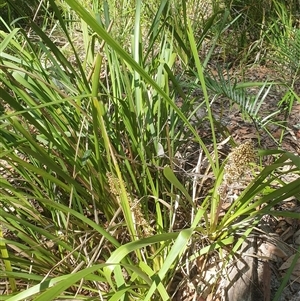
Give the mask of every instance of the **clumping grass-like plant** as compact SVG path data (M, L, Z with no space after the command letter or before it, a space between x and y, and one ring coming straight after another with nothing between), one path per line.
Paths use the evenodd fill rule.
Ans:
M299 68L300 68L298 59L300 50L300 33L299 28L295 25L295 21L297 18L296 12L294 11L290 13L288 4L285 4L278 1L274 1L274 12L276 12L276 16L272 24L266 33L266 37L267 37L272 48L271 54L275 64L278 64L277 68L281 70L284 69L285 71L282 75L288 76L286 79L291 87L294 87L295 83L299 78Z
M0 238L2 269L1 278L7 279L6 300L48 300L76 298L83 300L170 300L175 293L172 287L179 273L199 257L219 252L228 262L232 253L222 252L225 245L235 252L263 214L278 214L271 211L276 204L288 197L297 194L299 179L287 184L278 180L278 168L289 165L300 171L299 160L291 154L278 151L275 163L257 171L255 162L257 157L268 153L261 151L257 154L250 143L239 146L222 163L218 148L218 140L203 67L198 55L200 45L196 43L192 24L187 20L185 0L181 7L185 17L186 32L174 21L173 27L168 14L172 5L167 1L161 2L146 36L142 30L143 7L141 1L137 1L129 52L125 50L108 32L113 28L111 7L106 1L100 13L73 0L66 0L70 8L79 16L81 37L84 51L79 53L74 36L54 1L50 1L60 33L66 44L63 48L34 23L29 23L36 39L29 39L25 30L16 28L6 32L1 31L0 86L2 113L0 117L0 163L1 167L0 186ZM190 54L191 58L182 63L183 72L194 74L194 84L201 87L212 136L209 148L203 141L190 121L193 102L189 99L190 94L181 83L177 64L183 53ZM180 176L178 155L185 147L191 140L205 157L206 172L212 175L213 183L204 197L197 194L202 163L199 156L198 172L191 181ZM240 195L230 203L230 207L224 215L220 214L224 202L228 201L228 190L244 177L243 170L252 161L252 174ZM189 248L196 239L202 241L191 256ZM181 47L180 40L188 44L179 56L176 50ZM208 23L206 33L218 17L219 12ZM185 103L180 109L177 103L179 96ZM280 187L274 191L272 185L278 182ZM237 241L236 233L243 234ZM145 49L148 44L155 49Z

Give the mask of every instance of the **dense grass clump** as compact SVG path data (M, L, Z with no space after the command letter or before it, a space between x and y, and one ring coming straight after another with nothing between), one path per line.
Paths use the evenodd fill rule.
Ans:
M156 3L109 1L88 3L69 0L63 2L50 0L40 12L41 23L29 18L23 20L27 25L21 28L19 23L3 22L6 31L0 31L0 91L1 97L0 136L0 214L1 278L5 283L4 300L53 300L75 298L79 300L169 300L185 292L191 280L187 277L190 267L219 256L224 269L264 215L299 217L291 212L273 211L277 204L290 197L299 195L299 176L288 182L281 178L286 174L299 175L300 166L299 157L282 149L269 128L281 111L265 114L260 110L273 85L287 88L284 94L290 96L286 111L287 117L297 97L293 84L298 75L298 66L292 66L292 82L236 82L230 78L226 60L220 60L216 72L210 72L224 46L222 40L225 34L229 37L232 26L240 19L221 3L204 4L199 1L163 1ZM279 146L273 150L262 150L260 138L255 146L247 140L239 146L213 114L212 104L215 97L224 97L226 106L238 106L245 119L254 123L259 133L266 133ZM271 52L281 58L287 48L280 48L272 35L276 28L270 25L269 36L260 36ZM193 292L201 297L216 292L221 272L213 283L206 282L205 286ZM243 188L233 199L229 192L241 183ZM263 157L273 156L273 164L265 165ZM199 133L198 128L205 128L208 134L204 139ZM292 47L298 55L296 42L285 47ZM257 94L247 93L251 87ZM225 154L221 145L228 147ZM224 202L229 204L225 211Z

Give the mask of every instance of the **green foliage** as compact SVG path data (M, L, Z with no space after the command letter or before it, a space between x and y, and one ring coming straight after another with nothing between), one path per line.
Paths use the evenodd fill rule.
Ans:
M228 69L225 77L224 72L219 67L217 76L211 76L207 73L206 82L207 87L217 95L221 95L226 97L230 103L231 107L234 104L239 105L241 112L245 115L245 119L251 119L259 133L259 129L265 131L275 143L277 143L276 139L272 135L267 126L275 123L280 126L276 121L276 117L282 113L282 109L279 109L265 116L261 107L265 101L270 91L272 86L281 83L267 82L263 83L259 82L245 82L241 83L231 82ZM254 88L260 88L256 94L249 93L249 89ZM292 107L293 100L289 98L287 101ZM283 123L281 126L284 128Z
M225 0L224 2L226 7L230 12L231 17L236 20L233 26L235 30L225 36L222 42L223 46L228 52L227 57L231 58L227 62L234 60L245 62L254 60L257 62L259 56L255 58L253 51L255 48L257 52L264 53L266 50L267 45L263 42L266 37L266 31L272 30L271 38L280 39L284 36L287 40L290 37L284 33L288 28L291 28L291 24L296 25L300 10L298 1L272 0L255 1ZM289 23L288 27L285 26Z
M237 20L236 21L233 26L234 32L224 39L228 41L226 49L234 49L235 53L229 53L232 60L232 55L234 55L234 59L245 62L248 61L247 52L252 43L260 39L264 30L264 26L265 26L271 12L271 1L267 0L259 1L252 1L228 0L224 0L225 5L230 12L232 18ZM223 42L225 45L226 41Z
M1 10L0 14L0 18L7 24L13 26L24 27L28 24L28 20L36 20L34 21L41 25L46 21L45 18L49 17L49 12L46 6L43 2L36 0L27 1L23 0L18 1L14 0L2 0L0 3ZM7 25L4 25L1 21L0 29L7 30Z
M250 144L239 146L222 162L219 147L219 137L210 102L210 93L226 95L262 127L267 120L258 119L258 110L265 98L267 83L255 83L263 89L254 97L248 97L241 86L225 82L223 76L216 79L209 78L205 71L221 36L232 23L228 21L228 11L217 7L203 20L204 30L199 34L200 25L187 20L193 8L182 1L173 5L167 0L151 7L156 18L145 18L145 7L141 1L137 1L133 15L132 4L126 1L117 3L123 9L121 26L114 26L119 7L114 8L112 2L81 4L72 0L58 6L51 0L50 6L55 15L47 24L56 24L60 37L65 43L64 47L47 32L33 22L28 23L35 39L31 39L24 30L16 28L6 33L1 31L0 86L2 113L0 117L0 184L1 258L3 262L3 276L9 280L9 290L6 300L69 298L112 300L171 300L172 294L171 285L178 271L201 256L218 252L227 263L232 254L223 254L223 247L230 246L235 253L263 215L271 213L274 206L288 197L298 193L299 179L287 184L278 178L287 172L283 168L290 165L296 173L300 170L298 158L286 152L274 151L275 163L266 167L256 166L255 158L269 154L260 150L258 155ZM191 140L205 158L205 169L214 181L204 196L198 194L203 184L199 178L202 161L198 160L198 171L192 180L181 177L177 154L187 147ZM211 134L211 146L204 142L190 120L194 113L192 94L195 87L203 92L202 107L206 110ZM234 199L225 215L220 214L221 207L227 196L225 189L244 175L239 171L249 168L253 175L241 195ZM215 33L207 55L201 62L198 54L204 40ZM189 251L190 243L200 239L202 244L191 255ZM20 291L16 280L27 283L28 289ZM178 102L179 96L185 103L179 109ZM188 74L190 85L184 86ZM245 238L235 239L238 232ZM250 160L237 160L248 155ZM117 35L124 26L123 36ZM280 215L293 216L281 211ZM72 17L76 25L68 22Z
M273 22L266 34L267 37L272 49L271 55L273 61L279 65L280 69L284 68L287 71L285 72L288 76L287 79L290 83L292 87L299 77L299 62L298 58L300 53L300 32L298 26L295 22L295 15L292 15L289 11L289 6L282 3L278 1L274 1L274 11L276 12L276 16L273 18Z

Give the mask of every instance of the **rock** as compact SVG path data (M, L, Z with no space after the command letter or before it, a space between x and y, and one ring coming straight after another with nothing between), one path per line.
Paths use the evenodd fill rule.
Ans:
M259 272L258 267L258 262L256 257L257 251L257 245L256 238L252 237L248 237L245 241L242 246L240 251L241 257L233 259L233 263L227 271L228 276L225 281L224 288L224 301L255 301L264 300L264 296L260 285L262 276L262 272Z

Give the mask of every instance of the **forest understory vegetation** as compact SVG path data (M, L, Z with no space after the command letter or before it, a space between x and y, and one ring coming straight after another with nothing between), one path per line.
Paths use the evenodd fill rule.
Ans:
M198 0L150 1L95 1L55 0L25 2L2 0L0 20L0 300L170 300L243 301L233 287L240 272L232 276L230 266L245 259L249 245L255 252L249 257L256 258L248 269L262 265L264 272L239 289L247 300L290 300L291 296L300 296L300 217L300 133L299 62L300 52L299 3L295 1L202 1ZM273 269L277 270L275 287L263 277Z

